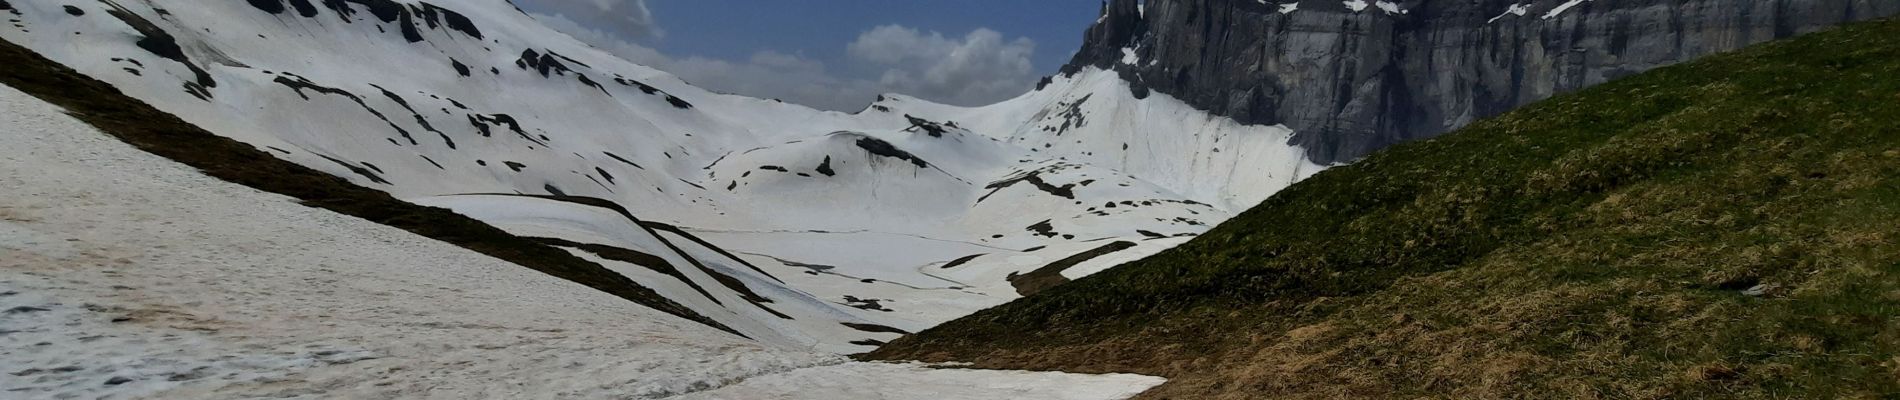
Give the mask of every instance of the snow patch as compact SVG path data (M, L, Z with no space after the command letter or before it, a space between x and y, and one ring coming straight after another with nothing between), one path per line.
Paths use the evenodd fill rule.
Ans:
M1507 10L1500 14L1487 20L1487 24L1496 22L1498 20L1506 17L1515 15L1520 17L1526 15L1529 11L1529 4L1513 4L1507 8Z
M413 202L448 207L514 233L542 237L768 346L850 353L866 351L897 333L856 331L842 323L870 324L914 331L1017 298L1006 277L1042 267L1005 261L1030 249L1050 261L1087 251L1103 240L1140 243L1118 254L1150 254L1197 235L1323 167L1309 162L1284 126L1247 126L1202 112L1162 93L1137 99L1117 73L1093 68L1051 79L1040 89L989 107L954 107L892 94L856 114L825 112L786 103L708 92L653 68L626 62L553 30L499 1L453 2L458 18L443 27L424 21L359 23L377 16L358 2L336 2L358 13L346 20L326 6L315 13L270 11L266 1L220 7L188 2L159 11L151 2L122 2L125 17L147 20L189 53L192 65L151 54L104 5L80 19L69 16L57 2L14 2L23 21L45 29L0 30L0 38L23 45L211 132L259 147L276 156ZM1064 272L1094 272L1111 266L1092 262ZM1124 63L1155 62L1125 48ZM948 269L935 267L975 255L970 262ZM201 73L219 85L194 88ZM549 200L555 193L587 201ZM483 40L468 40L477 26Z
M1039 398L1090 400L1126 398L1163 382L1160 378L1130 375L1089 375L1016 371L942 370L919 364L857 363L840 356L764 345L664 314L595 290L401 230L304 206L284 197L212 179L195 170L130 147L15 89L0 86L0 160L0 236L0 357L0 390L20 398L534 398L552 396L585 398L832 398L841 400Z
M1375 4L1378 8L1389 14L1405 14L1409 13L1409 10L1402 9L1398 4L1387 1L1377 1Z
M959 369L919 363L848 363L800 370L751 379L715 390L684 396L682 400L715 399L799 400L804 399L890 399L985 400L1002 398L1064 400L1126 399L1165 382L1162 378L1126 374L1088 375Z
M1552 9L1542 16L1542 19L1550 19L1560 15L1572 8L1590 0L1570 0Z

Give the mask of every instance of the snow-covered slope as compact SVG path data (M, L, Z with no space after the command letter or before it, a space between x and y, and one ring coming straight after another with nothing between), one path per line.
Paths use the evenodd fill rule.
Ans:
M299 205L292 199L226 183L119 142L10 87L0 86L0 217L0 361L0 392L8 399L61 398L618 398L768 399L773 398L882 399L1122 399L1160 383L1160 379L1137 376L934 369L914 364L855 363L833 354L789 350L749 341L461 248L369 222Z
M1282 128L1238 125L1158 95L1138 100L1115 74L1094 69L1059 78L1017 99L980 108L950 107L893 95L856 114L819 111L780 102L711 93L654 69L623 61L543 26L503 0L430 3L410 0L261 0L212 2L147 0L5 2L0 39L19 43L209 130L415 203L448 208L607 266L750 338L785 347L849 353L1041 289L1052 279L1081 277L1180 243L1321 167L1304 161Z
M1086 67L1076 74L1057 76L1035 90L1002 103L972 108L952 107L900 95L883 95L866 113L905 114L950 122L1030 150L1038 155L1086 163L1138 177L1186 198L1205 202L1236 212L1250 208L1272 194L1325 168L1307 160L1299 148L1287 144L1294 132L1280 126L1249 126L1199 111L1165 94L1151 93L1145 98L1136 98L1128 83L1112 72Z

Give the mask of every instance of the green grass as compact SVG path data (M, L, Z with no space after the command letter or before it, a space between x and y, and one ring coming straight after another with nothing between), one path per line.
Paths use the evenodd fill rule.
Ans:
M1302 182L1183 246L895 341L869 358L971 361L982 367L1149 373L1172 378L1148 398L1900 398L1900 186L1900 39L1900 22L1888 20L1850 26L1662 69L1544 101L1435 139L1401 145ZM1742 293L1760 285L1760 297Z

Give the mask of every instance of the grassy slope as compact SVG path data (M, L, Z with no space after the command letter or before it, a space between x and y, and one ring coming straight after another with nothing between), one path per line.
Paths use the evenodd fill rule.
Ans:
M973 361L980 367L1158 374L1172 379L1146 398L1815 398L1900 396L1900 221L1900 39L1900 20L1850 26L1647 73L1536 104L1436 139L1402 145L1307 180L1181 247L896 341L870 358ZM1743 294L1759 285L1764 295Z

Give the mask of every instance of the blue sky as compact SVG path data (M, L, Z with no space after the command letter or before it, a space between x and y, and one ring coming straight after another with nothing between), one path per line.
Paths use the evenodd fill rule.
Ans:
M1101 0L528 0L515 1L547 24L630 60L669 71L707 89L796 102L824 109L856 111L880 93L895 92L953 104L980 105L1012 97L1029 89L1037 78L1055 72L1080 44L1082 32L1096 19Z

